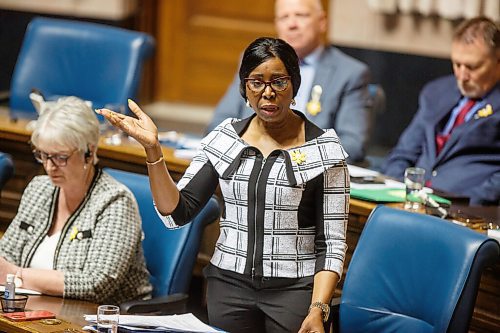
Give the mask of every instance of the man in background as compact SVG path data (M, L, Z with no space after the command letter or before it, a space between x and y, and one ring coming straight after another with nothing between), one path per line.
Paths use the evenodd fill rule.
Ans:
M278 37L289 43L295 50L301 60L300 68L302 80L301 86L295 99L296 104L293 108L306 114L307 118L321 128L334 128L341 141L342 145L349 155L348 162L352 163L364 161L365 153L365 148L370 132L370 108L371 100L367 88L370 77L369 69L366 65L343 53L333 46L324 44L323 37L327 29L327 17L320 0L275 0L275 25ZM253 114L252 108L246 106L239 92L239 78L235 77L227 92L217 106L212 120L208 127L210 131L226 118L246 118Z
M500 36L499 25L484 17L479 17L463 22L454 33L451 49L451 58L454 74L430 82L423 88L419 100L419 109L409 126L402 134L397 145L389 155L384 168L385 174L402 179L406 167L415 166L426 169L427 185L439 190L468 197L471 204L489 204L498 205L500 200Z

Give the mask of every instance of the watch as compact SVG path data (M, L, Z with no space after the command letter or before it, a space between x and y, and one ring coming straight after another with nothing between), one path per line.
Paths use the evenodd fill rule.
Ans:
M330 308L328 304L323 303L319 301L315 301L317 302L314 302L310 305L308 313L309 312L310 312L312 308L317 308L321 309L323 318L322 318L325 323L328 319L330 311Z

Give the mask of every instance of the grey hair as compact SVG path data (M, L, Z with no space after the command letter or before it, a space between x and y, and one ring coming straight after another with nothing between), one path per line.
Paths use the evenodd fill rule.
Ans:
M453 35L453 40L459 42L469 44L473 43L477 39L482 39L492 52L498 52L500 49L500 24L486 17L480 16L462 22L456 29Z
M99 137L99 122L94 112L84 101L77 97L71 96L60 98L54 102L45 102L41 110L40 115L34 126L34 129L31 138L32 143L37 147L40 140L48 141L49 143L63 146L72 149L76 149L81 152L86 152L93 146L94 164L98 163L96 153Z

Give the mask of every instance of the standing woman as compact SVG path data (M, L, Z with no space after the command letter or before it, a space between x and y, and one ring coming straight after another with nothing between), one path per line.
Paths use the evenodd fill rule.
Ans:
M201 141L201 149L177 185L172 180L163 159L156 126L133 101L128 102L137 119L118 114L106 109L96 111L139 141L145 148L151 187L158 212L167 227L174 228L187 223L204 205L219 185L225 202L225 210L220 222L220 235L210 264L205 271L208 282L208 310L210 324L232 332L293 332L324 331L323 321L328 315L328 306L342 272L346 248L345 235L347 223L349 199L349 178L345 161L346 155L334 130L322 130L306 119L303 114L290 108L300 85L300 75L297 55L291 46L277 38L258 38L245 51L239 73L241 95L256 113L247 119L227 119Z

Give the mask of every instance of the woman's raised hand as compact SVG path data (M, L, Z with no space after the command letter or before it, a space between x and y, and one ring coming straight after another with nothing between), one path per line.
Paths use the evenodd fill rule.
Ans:
M112 111L108 109L95 109L96 113L100 114L106 118L112 125L120 129L135 139L146 148L150 148L158 144L158 130L156 126L149 116L143 112L135 102L130 99L129 98L128 103L130 110L135 114L137 118L132 117Z

